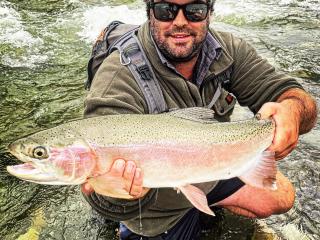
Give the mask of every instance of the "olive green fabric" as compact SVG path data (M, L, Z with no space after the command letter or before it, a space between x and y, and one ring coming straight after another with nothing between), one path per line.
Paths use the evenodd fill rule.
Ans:
M266 60L262 59L250 45L243 40L235 37L229 33L210 31L223 48L218 60L213 62L200 89L194 84L184 79L162 64L149 33L149 23L144 23L138 33L138 37L151 63L164 95L165 100L169 108L183 108L208 105L215 91L215 86L210 79L229 70L231 73L229 91L234 94L241 105L249 107L253 112L257 112L264 103L270 101L275 101L280 94L290 88L302 88L295 79L277 72ZM129 201L105 197L94 193L85 197L92 207L100 213L110 219L119 221L120 219L133 232L147 236L155 236L164 232L175 225L192 206L186 198L172 189L163 188L158 190L153 189L140 201ZM147 105L141 90L127 67L121 65L119 61L119 54L116 50L102 64L95 76L89 93L85 101L85 117L108 114L141 114L148 113ZM199 184L199 187L207 194L216 186L217 182Z

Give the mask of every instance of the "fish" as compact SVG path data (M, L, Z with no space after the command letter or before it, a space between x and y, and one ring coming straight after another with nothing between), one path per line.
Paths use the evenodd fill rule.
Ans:
M183 193L188 200L199 210L208 214L214 215L208 204L206 196L203 191L192 184L207 182L238 177L247 184L259 188L276 189L276 178L277 168L274 153L265 150L271 145L275 130L275 122L270 119L261 119L257 116L239 121L227 122L219 122L214 119L214 112L207 108L196 107L175 110L159 114L127 114L99 116L74 120L49 129L43 130L17 140L8 145L9 152L24 163L19 165L7 166L7 171L20 179L40 184L59 185L75 185L85 183L88 179L108 172L116 159L133 160L143 173L143 187L150 188L174 188Z

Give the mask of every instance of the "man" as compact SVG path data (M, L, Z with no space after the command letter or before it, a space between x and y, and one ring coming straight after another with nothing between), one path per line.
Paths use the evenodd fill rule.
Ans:
M208 105L213 94L213 81L207 81L214 77L227 75L230 81L228 90L236 96L239 103L250 108L255 113L259 112L262 118L272 117L276 124L276 130L272 145L267 149L274 152L277 160L284 159L297 145L299 135L308 132L316 122L316 103L293 78L276 72L272 66L258 56L255 50L243 40L226 33L209 30L209 23L214 1L175 0L157 1L146 1L149 21L142 25L138 33L138 37L155 72L166 102L169 108L182 108ZM143 172L129 159L117 159L107 174L90 179L82 188L86 198L93 208L108 219L121 221L120 234L121 239L154 239L197 239L200 229L198 223L202 213L191 206L184 196L171 189L143 189ZM198 186L207 194L208 202L227 209L237 214L254 218L260 218L286 212L293 206L295 192L293 186L285 176L278 171L277 176L278 189L274 191L247 186L237 178L222 181L199 184ZM137 83L128 69L120 64L118 52L113 52L103 63L96 74L86 101L85 116L109 114L137 113L148 113L147 104Z

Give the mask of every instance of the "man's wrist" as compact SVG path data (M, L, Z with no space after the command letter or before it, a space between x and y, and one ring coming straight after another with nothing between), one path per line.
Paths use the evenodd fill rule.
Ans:
M315 125L317 121L317 107L315 99L310 95L303 90L298 88L294 88L286 91L282 94L281 94L277 100L278 104L279 103L287 102L286 103L284 103L289 105L290 109L299 119L298 119L300 123L299 130L299 134L303 134L309 132Z
M286 100L292 100L296 102L300 107L302 109L301 111L303 112L305 108L305 106L303 100L298 97L294 96L289 96L285 97L283 100L282 98L280 102L282 102Z
M299 129L304 120L305 106L303 100L298 97L294 96L286 96L285 98L281 99L280 103L284 103L289 104L290 111L294 114L298 124Z

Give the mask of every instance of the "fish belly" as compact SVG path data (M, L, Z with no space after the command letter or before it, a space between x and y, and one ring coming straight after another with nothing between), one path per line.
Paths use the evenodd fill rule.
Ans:
M239 176L254 164L259 158L263 149L256 146L252 150L252 144L235 143L221 144L214 144L207 146L179 144L171 144L166 143L162 144L150 144L134 145L108 148L104 149L112 156L112 160L120 158L127 160L133 161L142 169L144 177L143 185L150 188L169 187L177 187L192 183L198 183L230 178Z

